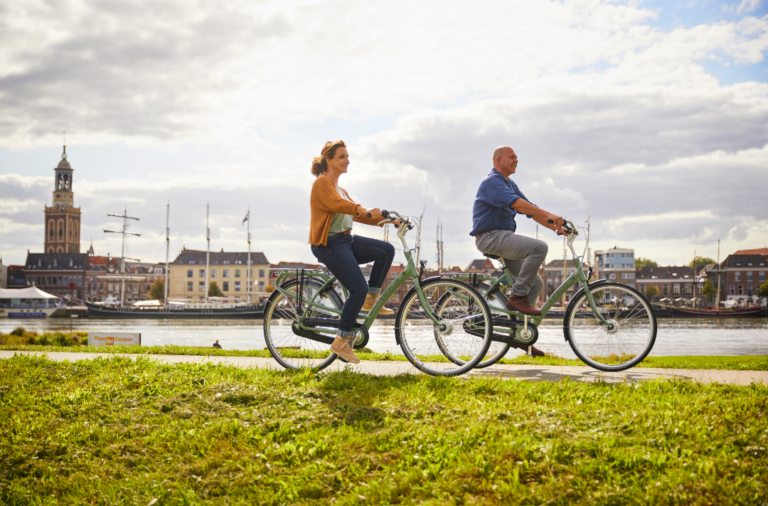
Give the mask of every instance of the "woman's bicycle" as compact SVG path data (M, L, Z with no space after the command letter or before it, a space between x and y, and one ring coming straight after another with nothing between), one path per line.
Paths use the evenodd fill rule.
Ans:
M490 310L483 296L468 284L455 279L436 277L422 279L426 261L416 268L413 256L406 243L405 234L413 228L414 219L394 212L381 211L384 218L401 221L397 234L402 243L407 265L382 293L375 305L368 313L360 313L354 330L356 335L355 349L365 348L369 339L369 331L382 307L403 283L411 282L412 286L403 299L395 318L395 339L406 357L417 369L432 375L450 376L463 374L488 358L486 354L491 342L493 328ZM337 357L329 348L335 337L346 291L344 287L337 288L336 278L321 270L291 270L281 272L275 282L275 290L266 303L264 311L264 335L267 346L273 358L285 368L296 369L308 367L319 370L328 367Z
M575 354L588 365L601 371L620 371L633 367L644 359L654 346L657 332L657 321L652 306L640 292L629 286L601 279L590 283L593 267L585 273L579 256L572 245L579 234L572 222L566 222L562 229L569 234L567 244L572 253L575 270L551 295L542 305L542 316L532 317L507 309L506 301L515 280L506 267L500 277L472 275L455 277L466 279L484 295L492 312L493 335L491 344L484 360L480 361L476 367L481 368L492 365L505 356L510 347L526 348L533 345L538 340L538 326L546 314L567 290L578 283L583 285L573 297L564 313L563 328L565 339ZM461 364L463 359L446 353L449 359ZM486 254L490 258L499 260L498 256Z

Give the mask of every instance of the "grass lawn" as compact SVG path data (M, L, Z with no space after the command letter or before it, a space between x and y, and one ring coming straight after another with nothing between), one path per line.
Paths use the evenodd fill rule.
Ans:
M324 373L253 370L207 364L166 365L116 355L108 359L58 363L42 358L18 356L0 363L0 504L86 503L154 505L212 503L245 504L549 504L762 504L768 500L768 422L765 416L768 388L759 384L747 387L662 380L633 384L523 382L484 378L438 378L410 375L379 377L344 372Z

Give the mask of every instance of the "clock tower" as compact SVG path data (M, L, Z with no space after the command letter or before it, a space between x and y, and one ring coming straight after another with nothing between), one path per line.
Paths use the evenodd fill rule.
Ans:
M80 253L80 227L81 209L74 207L73 178L73 170L67 158L65 145L62 158L55 170L55 185L53 193L52 206L46 206L44 211L45 215L45 229L44 252L49 253Z

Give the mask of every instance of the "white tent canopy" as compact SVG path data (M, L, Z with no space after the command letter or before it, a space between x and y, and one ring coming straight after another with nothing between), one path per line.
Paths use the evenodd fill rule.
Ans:
M60 299L56 296L43 291L34 286L21 289L0 289L0 299Z

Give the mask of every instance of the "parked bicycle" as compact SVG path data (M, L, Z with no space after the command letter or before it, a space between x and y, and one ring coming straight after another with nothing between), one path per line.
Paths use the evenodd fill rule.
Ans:
M405 239L405 234L412 229L416 220L393 211L382 211L382 216L392 221L400 219L397 235L401 241L407 264L401 273L388 286L368 313L359 313L355 332L357 336L355 349L365 348L369 339L369 331L380 310L400 286L410 279L414 284L404 297L395 318L395 340L408 360L419 370L432 375L450 376L463 374L488 358L486 354L491 342L493 328L490 309L482 295L468 284L455 279L436 277L422 279L426 261L417 268ZM334 338L343 305L342 296L347 297L346 288L336 289L336 278L321 270L287 270L280 273L275 283L275 290L266 303L264 313L264 335L268 349L277 362L289 370L308 367L319 370L328 367L338 356L329 350ZM470 323L474 321L483 322L480 326Z
M602 371L620 371L633 367L644 359L654 347L657 331L657 321L652 306L640 292L629 286L602 279L590 283L593 267L585 274L582 263L573 246L574 241L579 234L572 222L566 222L562 229L569 234L567 244L572 253L575 270L549 297L542 305L542 316L532 317L507 309L506 300L515 281L506 266L499 277L476 275L456 277L466 279L484 295L493 314L492 324L493 328L492 342L484 360L480 361L476 367L481 368L490 366L501 360L512 346L526 348L538 341L538 326L547 313L569 288L580 282L583 286L573 297L564 313L563 326L564 336L574 353L589 366ZM445 355L458 364L462 364L462 358L449 354ZM486 254L487 258L500 259L496 256ZM472 322L482 328L479 319Z

